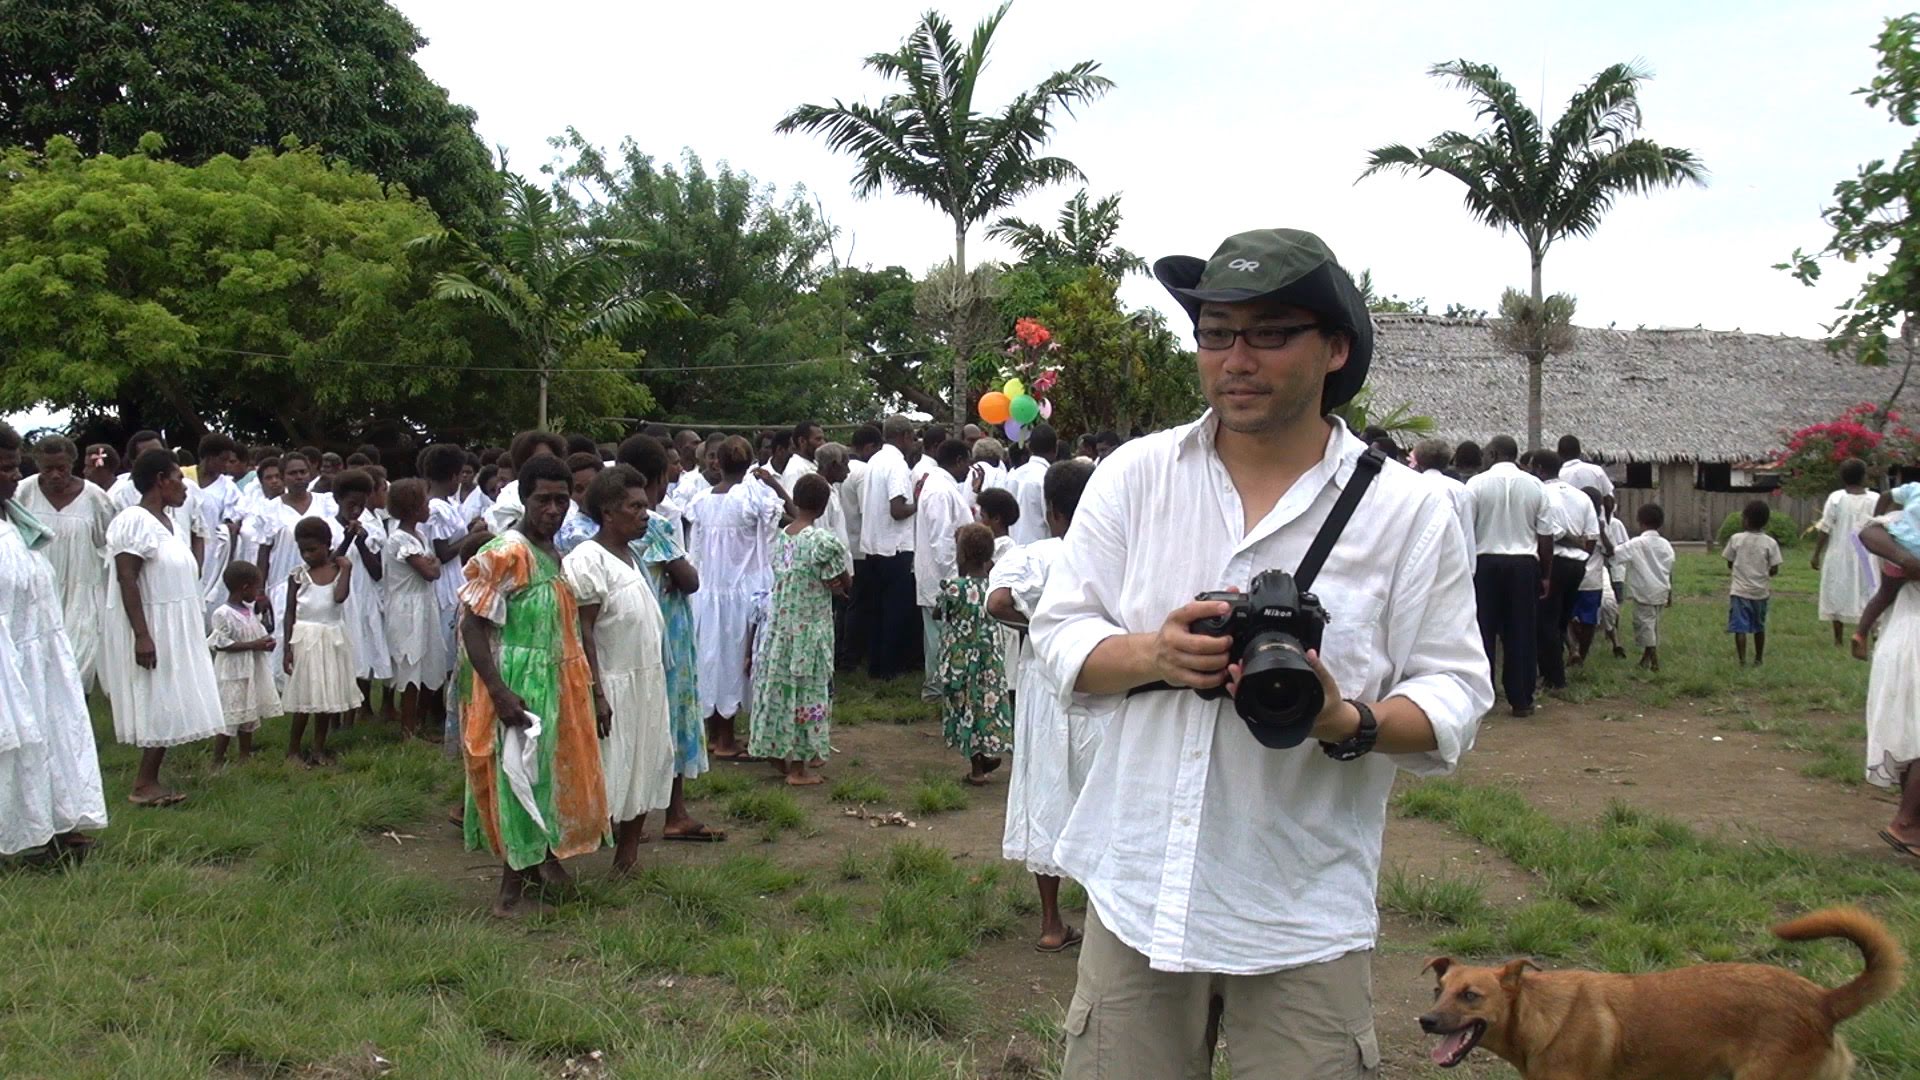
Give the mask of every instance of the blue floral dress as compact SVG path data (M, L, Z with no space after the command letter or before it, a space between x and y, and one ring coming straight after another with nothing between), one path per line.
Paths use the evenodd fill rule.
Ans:
M962 576L943 580L936 610L942 623L943 655L935 678L942 695L944 730L946 744L966 756L1003 754L1011 750L1013 720L998 625L987 613L988 580Z
M674 522L656 512L651 512L648 533L629 546L646 571L659 602L665 625L666 677L675 761L675 775L689 780L709 771L705 726L698 695L697 633L689 597L673 588L666 572L666 564L687 556Z
M825 759L830 752L831 687L834 665L834 637L831 594L825 583L850 571L850 560L846 547L831 531L811 526L795 537L778 531L770 553L774 579L768 620L763 623L755 649L749 751L753 756L784 760Z

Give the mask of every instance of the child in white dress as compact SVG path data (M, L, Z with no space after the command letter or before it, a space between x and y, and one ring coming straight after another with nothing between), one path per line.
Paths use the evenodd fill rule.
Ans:
M423 480L409 479L393 484L387 494L393 525L382 551L386 632L391 654L392 677L389 686L400 695L399 723L406 738L418 736L421 692L438 690L445 682L448 668L436 583L444 571L424 535L423 526L429 516L428 490Z
M353 568L345 557L333 553L328 521L310 518L300 520L293 531L303 564L289 578L285 632L284 667L289 676L282 704L292 719L287 758L305 763L331 764L325 738L337 717L358 707L364 700L355 681L354 655L346 633L346 614ZM314 718L314 745L310 755L303 746L308 714Z
M237 736L239 761L252 757L253 737L261 720L281 715L282 707L271 665L274 640L269 628L254 611L263 582L260 570L248 561L231 562L222 575L227 600L212 612L208 644L213 652L213 661L226 730L214 739L212 762L217 766L224 764L231 740Z
M351 563L354 578L365 585L352 591L345 607L345 631L350 649L360 700L336 726L347 726L371 699L373 680L391 678L391 655L386 635L381 599L383 568L380 551L384 541L378 515L369 507L376 490L376 479L364 469L348 469L333 475L331 490L337 512L327 519L333 553Z

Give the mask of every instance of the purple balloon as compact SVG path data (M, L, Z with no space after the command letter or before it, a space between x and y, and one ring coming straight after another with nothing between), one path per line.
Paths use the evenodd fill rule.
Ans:
M1009 419L1004 424L1004 430L1009 439L1019 443L1024 437L1026 428L1017 420Z

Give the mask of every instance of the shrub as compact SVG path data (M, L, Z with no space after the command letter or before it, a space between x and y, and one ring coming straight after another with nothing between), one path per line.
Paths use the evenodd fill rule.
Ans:
M1800 528L1791 517L1776 510L1769 519L1765 531L1776 540L1783 549L1793 547L1800 540ZM1719 528L1717 535L1717 546L1722 547L1735 534L1743 530L1744 526L1741 513L1737 511L1728 515Z

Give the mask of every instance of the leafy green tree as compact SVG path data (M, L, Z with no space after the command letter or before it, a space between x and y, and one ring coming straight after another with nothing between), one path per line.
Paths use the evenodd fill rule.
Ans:
M1838 258L1848 263L1887 256L1885 265L1868 273L1859 293L1839 306L1840 316L1827 327L1835 349L1853 351L1863 364L1884 365L1892 358L1894 326L1898 321L1902 374L1872 424L1881 429L1912 374L1920 345L1915 339L1920 326L1920 162L1920 135L1915 135L1892 164L1881 158L1866 163L1853 178L1839 182L1833 190L1834 204L1822 213L1834 232L1824 248L1811 255L1797 248L1787 263L1777 265L1810 286L1820 280L1822 258ZM1920 126L1920 13L1887 19L1876 43L1879 72L1869 85L1856 91L1870 107L1885 107L1890 119L1907 130Z
M1005 241L1014 247L1024 262L1047 261L1098 268L1117 278L1148 271L1145 259L1113 243L1122 219L1117 192L1090 204L1084 188L1069 199L1057 216L1057 228L1051 229L1010 216L1002 218L988 229L988 237Z
M495 232L486 248L457 232L432 233L414 241L422 250L445 255L452 267L434 277L433 292L438 299L471 304L488 313L511 335L537 386L536 426L548 428L551 381L571 370L604 371L581 362L588 357L605 367L638 369L639 356L605 346L626 330L685 309L671 293L646 292L630 257L642 247L633 239L583 235L574 216L556 207L550 193L516 175L503 175L503 206ZM605 402L606 407L639 411L652 400L637 383L620 400Z
M676 422L742 423L849 420L870 410L872 388L840 342L846 315L837 296L822 292L834 234L801 189L786 195L722 164L711 169L689 150L678 165L659 163L628 140L611 157L572 130L552 142L564 155L555 170L561 207L577 213L589 234L634 242L629 261L650 287L672 293L686 304L687 317L636 323L617 335L623 347L646 356L641 373L658 404L648 416Z
M842 353L855 357L858 368L880 393L882 411L896 411L904 405L938 416L948 407L939 394L950 367L950 351L933 335L927 333L917 315L916 300L920 285L903 267L890 266L882 270L847 267L829 275L818 292L835 318L836 345ZM864 411L851 418L865 418L873 412L870 398Z
M244 159L221 156L192 167L141 153L84 157L70 138L58 136L39 155L17 147L0 155L0 341L7 343L0 369L0 410L44 404L73 411L78 421L160 428L194 439L213 426L248 437L323 441L360 430L376 419L402 419L416 429L487 428L499 389L491 375L466 371L488 339L457 312L427 300L428 274L408 260L406 244L438 224L426 205L385 191L373 176L328 164L316 150L256 151Z
M1428 307L1424 296L1405 301L1396 295L1381 296L1372 278L1370 269L1363 269L1356 279L1356 286L1368 311L1375 313L1395 313L1428 314Z
M1574 94L1561 116L1548 129L1493 66L1462 60L1435 65L1429 72L1466 91L1487 127L1479 133L1443 132L1418 149L1394 143L1372 150L1362 179L1384 170L1448 175L1465 186L1465 206L1474 217L1501 231L1511 229L1520 235L1529 252L1532 306L1543 306L1542 263L1550 247L1561 238L1591 236L1619 195L1645 193L1686 182L1705 184L1706 170L1695 152L1661 145L1636 135L1642 119L1637 90L1651 74L1631 64L1612 64ZM1540 446L1542 366L1548 351L1537 344L1524 352L1528 365L1528 443L1533 448Z
M1049 395L1054 403L1053 425L1067 432L1156 430L1193 419L1203 409L1193 354L1184 348L1157 311L1126 312L1117 302L1118 279L1095 267L1084 268L1032 314L1051 331L1059 349L1053 355L1061 376Z
M901 87L877 104L800 105L780 121L775 131L820 133L832 149L854 155L861 162L851 181L855 195L866 198L885 186L934 204L952 220L955 244L951 280L958 285L969 282L965 245L970 227L1003 209L1028 192L1054 182L1085 179L1079 168L1065 158L1042 155L1054 128L1053 113L1100 98L1113 85L1090 60L1053 73L991 115L975 109L975 100L994 34L1009 9L1010 0L977 25L970 41L963 45L947 17L930 10L896 50L868 55L864 66ZM956 422L963 420L970 404L967 349L954 351L951 406ZM966 344L957 333L949 333L949 345ZM949 306L958 312L968 306L957 302Z
M490 156L472 129L474 111L454 104L412 59L426 39L385 0L281 0L272 4L237 0L9 0L0 11L0 145L44 146L53 136L69 136L83 153L130 154L147 131L160 133L169 158L194 165L223 153L243 158L256 146L276 146L289 136L426 199L449 225L470 230L480 227L496 196Z

